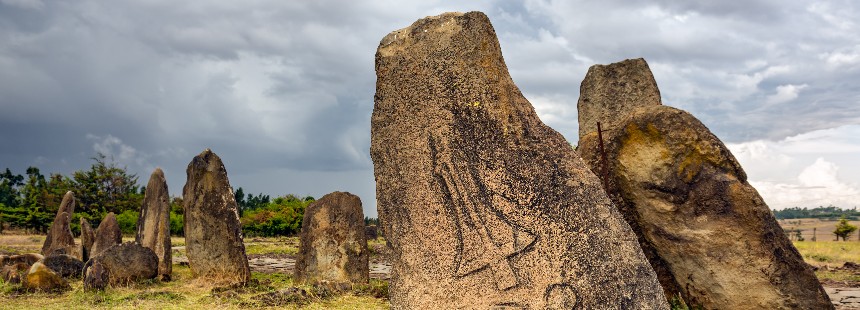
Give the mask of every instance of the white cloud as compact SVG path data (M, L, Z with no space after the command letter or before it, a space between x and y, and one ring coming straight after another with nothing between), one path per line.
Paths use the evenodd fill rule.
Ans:
M776 93L768 97L766 101L769 104L778 104L788 102L795 100L798 96L800 91L808 86L807 84L797 85L788 84L786 85L781 85L776 87Z
M791 207L809 207L833 205L840 207L851 207L860 205L860 169L855 165L856 159L860 154L860 125L851 125L801 134L777 141L759 140L741 143L727 144L730 149L747 173L749 182L755 187L771 208L780 209Z
M133 147L123 143L122 140L109 134L105 136L101 136L90 134L86 135L87 140L93 141L92 149L96 152L105 155L108 159L116 161L122 164L127 164L132 163L140 166L145 164L149 155L140 152Z

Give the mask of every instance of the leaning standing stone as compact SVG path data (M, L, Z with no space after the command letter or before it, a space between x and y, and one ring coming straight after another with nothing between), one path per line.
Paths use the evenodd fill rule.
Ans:
M75 203L74 194L69 190L65 195L61 203L56 216L50 228L40 253L45 256L53 254L59 254L80 255L77 248L71 231L70 224L71 217L74 211Z
M657 274L667 296L681 296L689 305L706 309L833 309L829 298L812 271L785 235L761 197L747 181L745 172L726 146L698 120L687 112L661 105L651 72L643 59L635 59L609 65L594 65L584 79L579 105L580 127L591 129L581 133L578 149L593 171L605 179L608 193L639 237L640 243ZM602 134L598 135L596 121L601 121ZM593 87L588 85L613 85L613 87Z
M360 198L347 192L335 192L324 196L309 205L306 209L303 217L299 251L295 269L295 276L298 281L313 283L321 282L338 283L367 283L369 279L368 251L364 228L364 218Z
M391 304L394 309L508 308L513 309L665 309L669 307L654 273L638 245L636 237L603 191L599 181L560 134L543 124L508 74L494 30L484 13L450 13L422 19L383 38L376 53L377 87L371 125L371 154L374 164L379 214L392 256Z
M137 226L136 241L143 246L150 249L158 256L159 262L159 274L164 281L170 280L172 271L172 260L170 230L170 210L168 190L167 184L163 173L161 169L157 168L152 174L146 187L146 191Z
M122 234L117 220L115 214L110 212L103 220L95 231L94 234L94 241L92 247L92 253L90 253L90 258L95 257L115 245L122 243Z
M250 280L250 271L243 241L236 202L228 179L226 170L220 158L210 150L206 149L192 160L187 169L187 181L183 190L184 208L185 212L184 227L187 255L191 269L195 275L230 282L244 283Z

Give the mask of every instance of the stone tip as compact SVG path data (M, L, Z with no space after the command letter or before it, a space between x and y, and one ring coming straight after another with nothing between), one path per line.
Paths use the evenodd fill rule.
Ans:
M462 22L458 22L456 19L464 16L470 19L477 19L489 25L491 20L482 12L478 11L472 11L467 13L457 12L448 12L434 16L428 16L419 20L404 28L393 31L387 35L381 40L377 51L383 56L389 56L396 53L399 49L398 47L414 40L419 40L422 34L427 32L436 33L451 33L462 30Z

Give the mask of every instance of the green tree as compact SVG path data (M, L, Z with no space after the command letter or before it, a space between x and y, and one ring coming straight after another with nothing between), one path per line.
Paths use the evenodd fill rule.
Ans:
M74 191L77 201L76 212L86 213L94 219L102 219L107 213L112 212L119 214L129 210L139 210L144 195L140 193L137 183L138 177L127 172L125 168L117 167L115 163L105 161L105 155L98 153L96 157L91 158L96 162L87 170L81 170L73 173Z
M838 224L835 229L833 233L837 236L837 240L841 237L843 241L847 241L847 239L852 233L858 229L858 227L849 223L847 218L843 215L840 219Z
M13 174L8 167L4 172L0 174L0 231L4 225L17 226L17 221L16 214L20 212L21 206L20 188L23 184L23 176Z
M20 195L19 190L23 183L23 175L14 175L8 167L5 171L6 172L0 173L0 203L2 203L8 207L15 207L19 205L20 201Z
M243 189L244 188L240 187L234 191L234 197L237 203L238 207L239 217L243 216L246 212L254 210L265 207L271 202L270 196L261 193L256 196L252 194L245 194Z

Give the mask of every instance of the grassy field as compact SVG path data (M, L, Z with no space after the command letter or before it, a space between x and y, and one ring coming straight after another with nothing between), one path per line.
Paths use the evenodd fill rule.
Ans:
M72 281L72 291L61 294L24 293L16 286L0 283L0 309L207 309L385 309L389 307L386 282L374 280L368 285L358 286L339 293L332 293L324 288L294 284L290 274L252 272L252 282L244 287L215 287L209 282L194 278L189 268L185 265L174 263L174 281L168 282L151 281L120 288L110 288L103 292L84 292L81 279ZM857 272L839 268L847 262L860 263L860 242L856 241L856 234L849 242L833 241L832 236L820 235L817 242L811 241L811 232L806 241L794 241L795 245L806 261L819 269L816 273L820 279L832 285L860 284L860 276ZM246 251L250 255L294 256L298 250L298 237L277 237L273 238L246 238ZM38 253L45 236L2 234L0 238L0 254ZM832 231L831 222L808 219L802 219L782 224L809 230L814 226L819 231ZM173 255L179 260L184 257L184 238L174 237L172 241L175 248ZM279 293L293 287L304 289L308 294L301 298ZM381 238L368 242L372 252L378 252L385 242ZM131 237L123 241L132 241Z
M17 286L0 282L0 309L207 309L388 309L387 292L387 282L372 279L371 284L356 286L341 292L334 292L328 288L294 284L290 274L252 272L252 282L244 287L214 287L207 280L195 279L187 265L173 264L173 282L150 281L127 287L110 288L102 292L87 292L82 289L82 280L71 280L72 291L61 294L25 293ZM246 248L249 255L258 254L291 255L297 252L298 238L247 238ZM45 237L36 235L0 235L0 254L38 253ZM172 241L175 248L173 255L177 258L184 257L184 238L174 237ZM306 296L299 298L278 292L294 287L301 288L307 292ZM124 238L125 242L134 238Z

